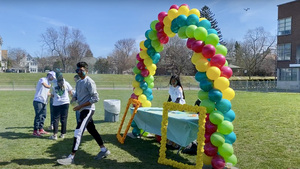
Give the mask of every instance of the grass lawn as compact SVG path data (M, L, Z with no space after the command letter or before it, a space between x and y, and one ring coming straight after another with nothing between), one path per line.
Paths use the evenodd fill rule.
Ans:
M96 112L93 118L100 133L106 145L112 153L108 158L98 161L92 159L99 151L98 145L88 133L84 134L79 150L76 155L75 160L75 165L67 166L57 166L56 159L61 157L70 153L73 140L73 133L75 126L75 114L70 107L66 137L63 141L59 137L57 141L50 140L45 136L41 138L36 138L32 136L34 113L32 102L35 91L0 91L0 151L0 168L49 168L53 167L62 168L79 168L124 169L141 168L145 169L162 168L172 168L157 163L158 158L159 144L153 139L146 138L138 139L132 139L127 137L123 145L118 142L116 138L116 134L121 120L114 123L104 122L103 99L121 99L121 108L120 119L122 118L128 99L133 91L127 90L99 90L101 100L96 105ZM232 101L232 108L236 114L236 118L234 122L234 131L237 136L237 141L233 144L234 152L238 159L238 164L235 166L242 169L273 169L300 168L300 151L299 147L300 143L299 124L300 119L299 114L300 95L292 93L267 93L245 92L236 92L236 97ZM152 103L152 107L162 107L162 103L167 100L167 90L154 90L154 99ZM195 157L181 154L177 156L176 151L168 151L167 157L186 163L195 163ZM197 97L198 91L186 90L185 92L187 104L193 105ZM49 106L46 122L47 128L50 123Z

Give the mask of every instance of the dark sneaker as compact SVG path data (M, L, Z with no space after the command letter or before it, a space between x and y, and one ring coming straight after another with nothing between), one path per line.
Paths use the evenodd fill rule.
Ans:
M100 151L96 157L94 158L97 160L101 160L99 159L105 158L110 154L112 153L107 149L105 150L107 151Z
M39 132L41 134L50 134L44 130L45 129L40 129Z
M69 165L74 164L74 159L70 158L72 157L66 157L68 158L58 159L57 161L59 164L64 165Z
M41 134L36 130L35 129L32 135L37 137L41 137Z

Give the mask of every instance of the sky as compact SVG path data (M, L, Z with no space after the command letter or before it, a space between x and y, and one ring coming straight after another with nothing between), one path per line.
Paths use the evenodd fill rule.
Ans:
M36 57L40 56L46 51L42 47L41 34L45 33L48 28L53 28L57 30L63 26L80 30L86 39L86 43L89 45L94 57L105 57L109 55L114 48L115 43L119 40L131 38L136 40L137 48L141 41L145 40L145 33L150 27L151 22L158 19L157 17L160 12L168 12L171 5L175 4L179 6L183 4L189 5L190 9L195 8L200 10L204 5L208 6L215 16L222 34L225 41L233 40L242 41L244 36L248 30L262 27L275 36L277 29L278 5L293 1L294 0L195 0L97 0L0 0L0 35L3 40L2 50L8 50L12 48L20 48L26 50L31 56ZM250 8L247 12L245 8Z

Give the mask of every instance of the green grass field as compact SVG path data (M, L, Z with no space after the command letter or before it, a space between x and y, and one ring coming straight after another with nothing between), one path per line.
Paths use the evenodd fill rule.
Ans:
M124 169L141 168L145 169L162 168L172 168L157 163L158 158L159 144L153 139L148 138L134 139L127 137L123 145L117 141L116 136L120 121L114 123L104 122L103 99L121 99L121 108L120 119L122 118L128 99L132 92L129 90L100 90L99 93L101 99L96 105L96 112L94 116L94 120L97 128L101 135L107 147L111 150L112 154L107 158L97 162L93 158L99 151L98 145L88 133L84 134L80 148L76 155L75 165L67 166L57 166L56 159L69 154L71 149L73 138L73 133L75 126L75 114L70 108L67 129L67 135L64 140L60 139L56 141L50 140L45 136L41 138L36 138L32 136L32 130L34 114L32 103L34 91L0 91L0 151L0 168L49 168L53 167L62 168L79 168ZM300 152L299 147L300 143L299 126L300 117L299 116L300 110L298 109L300 100L300 95L292 93L267 93L245 92L236 92L236 96L232 101L232 108L236 114L236 118L233 123L235 132L237 136L237 141L233 144L234 152L238 159L237 167L241 169L273 169L300 168ZM162 103L167 100L167 90L153 90L154 94L153 107L162 107ZM186 163L195 163L195 157L181 154L177 155L175 151L168 151L167 157ZM193 105L197 97L197 91L187 90L185 92L187 104ZM46 122L47 128L50 122L49 106Z

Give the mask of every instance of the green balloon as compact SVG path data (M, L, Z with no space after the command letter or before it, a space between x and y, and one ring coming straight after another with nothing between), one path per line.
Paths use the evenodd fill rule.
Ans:
M205 42L205 44L210 44L216 47L216 46L219 42L219 38L218 35L214 34L209 34L206 39Z
M215 110L211 113L210 112L209 119L211 122L212 123L216 125L218 125L223 122L224 118L223 114L219 111Z
M156 31L155 25L160 21L157 20L155 20L151 22L150 27L151 29Z
M198 94L198 98L201 100L209 99L208 98L208 92L202 91L204 90L199 90Z
M224 66L228 66L228 62L227 59L224 65Z
M178 36L182 39L186 39L187 38L186 31L187 26L182 26L184 27L180 27L178 31Z
M216 48L216 54L221 54L225 57L227 54L227 48L223 45L217 45Z
M231 144L225 143L223 144L219 147L218 146L218 151L223 158L232 156L233 152L233 148Z
M205 99L201 101L200 106L202 106L206 107L206 109L207 113L211 113L215 108L215 103L209 100L209 99Z
M133 72L136 74L140 74L141 73L141 69L140 71L136 66L133 68Z
M151 75L149 75L143 79L149 84L153 82L154 81L154 77Z
M229 157L225 157L224 159L226 163L231 163L234 167L237 163L237 157L233 154Z
M186 32L185 32L188 38L194 38L194 32L196 28L197 30L197 26L195 25L190 25L186 28Z
M157 32L153 30L151 30L148 35L151 40L155 40L158 39L157 34Z
M160 46L154 48L156 52L160 52L164 50L164 48L163 44L158 45Z
M216 132L212 134L210 138L211 142L214 146L218 147L222 146L225 142L225 138L223 134Z
M225 120L221 122L218 126L218 131L223 134L226 135L230 134L233 130L233 124L229 121Z
M151 46L153 46L155 48L159 46L160 46L161 43L160 42L157 38L156 40L152 40L151 42Z
M148 88L152 89L154 87L154 83L153 82L149 84L148 82L147 85L148 83Z
M198 28L194 30L194 36L196 40L198 40L205 41L207 37L207 30L203 27L198 27Z

